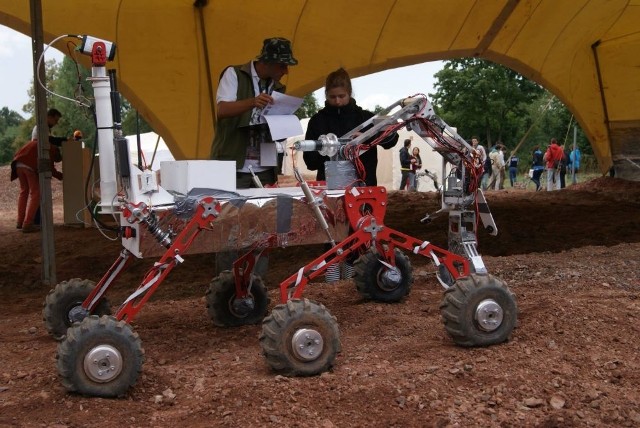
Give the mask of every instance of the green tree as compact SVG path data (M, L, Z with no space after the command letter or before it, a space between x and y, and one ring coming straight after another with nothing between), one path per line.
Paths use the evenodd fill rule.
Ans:
M18 138L20 131L20 126L25 120L19 113L9 109L8 107L3 107L0 111L0 164L4 165L11 162L15 151L17 147L14 144Z
M435 74L435 94L429 94L437 112L449 125L456 127L461 135L468 139L473 135L477 135L490 147L499 139L513 148L526 128L528 106L543 93L543 88L506 67L488 61L475 58L465 58L456 60L446 61L443 69Z
M145 120L142 115L138 114L137 110L133 108L129 102L125 98L121 98L122 112L122 130L124 135L136 135L138 131L140 134L154 131Z
M303 102L299 109L294 114L300 119L305 118L309 118L319 111L319 105L313 93L310 93L304 96Z
M81 65L75 62L69 57L64 57L59 69L53 85L56 89L56 93L67 98L67 100L57 98L56 103L63 116L54 130L54 134L59 135L72 136L75 130L79 130L82 132L84 141L91 145L95 137L95 122L92 108L90 107L93 103L93 89L90 82L86 79L92 75L90 71L86 69ZM69 100L77 100L73 103Z

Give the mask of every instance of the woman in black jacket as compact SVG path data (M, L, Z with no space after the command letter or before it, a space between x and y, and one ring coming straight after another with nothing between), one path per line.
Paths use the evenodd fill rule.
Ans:
M308 124L305 140L316 140L322 135L332 133L339 137L355 137L344 135L373 116L372 112L365 110L358 106L352 96L352 87L349 74L341 67L327 76L325 87L325 107L312 116ZM373 147L359 156L364 168L364 177L360 177L368 187L377 185L376 169L378 161L377 156L377 148ZM317 171L316 180L321 181L326 180L324 163L331 159L327 156L323 156L316 151L302 153L304 161L309 170ZM398 139L397 133L392 133L380 144L383 148L388 149L394 146Z

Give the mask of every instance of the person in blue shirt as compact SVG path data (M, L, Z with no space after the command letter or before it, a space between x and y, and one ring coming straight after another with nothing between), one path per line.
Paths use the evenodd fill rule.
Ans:
M539 191L541 188L540 179L544 169L543 154L538 144L533 148L532 157L532 167L533 171L532 180L536 185L536 191Z
M570 160L571 170L575 175L577 181L577 175L580 169L581 153L580 149L576 146L576 148L575 149L571 151L569 158Z

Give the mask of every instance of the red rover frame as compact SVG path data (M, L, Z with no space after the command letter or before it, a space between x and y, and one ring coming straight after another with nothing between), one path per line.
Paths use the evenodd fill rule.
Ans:
M218 230L235 217L225 215L247 202L258 216L282 208L283 215L258 233L247 233L244 240L219 233L208 233L236 246L219 248L243 248L242 255L233 262L233 271L222 271L211 283L206 296L209 314L215 325L227 327L263 322L260 343L267 362L274 371L290 376L318 374L331 368L341 347L337 322L325 307L302 297L307 283L338 264L353 261L355 287L365 298L381 302L399 302L409 294L413 281L411 265L403 249L428 258L436 266L436 277L446 291L440 308L445 327L455 343L464 346L484 346L507 341L515 325L517 312L515 298L503 281L489 274L475 246L478 217L492 236L498 232L481 190L477 185L483 169L475 151L434 113L426 97L414 97L399 101L340 138L330 134L315 141L296 142L297 150L319 150L344 167L350 177L360 177L359 155L402 126L411 129L443 157L442 207L436 214L449 213L448 251L383 225L388 198L384 187L355 187L357 178L342 187L328 183L328 188L315 195L297 172L300 189L279 189L280 194L290 193L282 207L271 203L279 197L269 192L239 200L212 195L213 190L179 199L154 183L154 178L129 163L127 142L121 136L115 80L107 78L104 66L115 54L115 45L85 35L81 52L93 55L92 72L100 152L101 212L119 217L124 250L95 286L90 280L73 279L59 283L46 297L43 312L46 329L60 341L57 353L57 367L65 389L87 395L106 397L123 396L137 380L145 358L142 343L130 323L173 269L183 262L183 255L201 250L200 232ZM280 246L309 244L320 235L319 242L329 242L332 248L280 284L280 302L267 317L269 299L266 288L253 267L262 253ZM141 257L140 245L143 232L151 243L160 243L163 254L112 317L105 295L132 257ZM332 211L346 213L348 223L327 225ZM434 216L427 215L422 221L429 222ZM239 219L232 228L241 228ZM299 229L291 227L292 218Z

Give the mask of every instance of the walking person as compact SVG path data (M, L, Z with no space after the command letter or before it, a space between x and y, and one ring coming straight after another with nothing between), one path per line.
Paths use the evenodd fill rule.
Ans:
M506 160L506 146L502 144L501 144L499 149L502 161L502 168L500 172L500 175L499 190L503 190L504 188L504 183L506 179L506 165L507 167Z
M479 144L478 136L473 136L471 142L473 147L476 151L478 158L479 165L483 165L483 173L480 181L482 189L486 191L491 174L491 165L485 147Z
M497 143L491 150L489 156L491 163L492 170L491 175L491 179L488 186L489 189L500 190L501 174L503 173L505 164L504 165L504 160L501 149L501 144Z
M414 147L412 150L412 154L411 158L412 164L411 163L412 173L409 178L410 179L410 183L409 187L411 191L417 191L417 178L418 170L422 168L422 162L420 154L420 150L419 147Z
M559 166L560 170L559 172L560 178L560 188L562 189L566 187L566 183L565 179L567 171L569 171L570 165L570 153L568 150L564 150L563 153L563 157L561 161Z
M545 165L547 172L547 191L560 190L560 163L564 155L562 148L557 143L557 139L552 138L543 158L546 163Z
M517 171L518 167L519 159L515 154L516 153L512 153L509 159L508 165L509 167L509 176L512 189L517 181Z
M580 148L576 146L571 152L569 157L571 166L570 170L573 176L573 182L576 183L577 181L577 175L580 169L581 163L581 153Z
M544 165L543 154L538 144L533 148L532 157L532 170L533 170L531 179L536 185L536 191L541 190L541 185L540 181L542 174L544 170Z
M409 151L411 144L411 139L405 139L404 146L400 149L399 154L401 169L401 178L399 190L404 190L409 183L410 176L412 172L412 159ZM413 163L415 163L414 159Z

